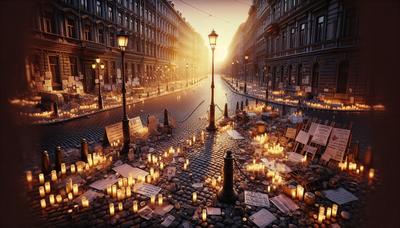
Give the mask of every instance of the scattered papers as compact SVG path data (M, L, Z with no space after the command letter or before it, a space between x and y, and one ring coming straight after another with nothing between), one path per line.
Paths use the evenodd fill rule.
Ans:
M329 190L323 191L323 192L328 199L340 205L342 205L352 201L358 200L358 198L344 188L340 187L340 188L333 190Z
M312 122L310 126L309 131L308 130L309 135L313 136L317 127L319 124L314 122Z
M332 128L331 126L327 126L325 125L319 124L316 128L312 138L311 142L315 143L319 145L326 146L329 136L331 132Z
M115 175L111 175L104 179L100 180L97 181L91 184L90 187L94 188L94 189L102 191L108 187L112 185L118 181L118 179Z
M221 208L210 207L206 207L207 213L207 215L221 215Z
M246 204L259 207L269 207L270 205L269 201L268 196L267 194L260 193L258 192L246 191L244 192L245 204Z
M270 170L279 172L284 173L290 173L292 171L290 167L282 163L278 162L277 162L274 160L269 161L267 158L262 158L261 160L266 167Z
M266 227L267 226L277 219L272 213L267 210L263 208L254 214L249 217L250 220L259 227L262 228Z
M303 161L304 156L298 153L292 152L287 152L288 156L288 159L289 161L298 163Z
M175 219L175 217L171 215L168 215L161 224L161 226L165 227L169 227Z
M193 188L198 189L204 188L203 187L203 183L199 182L201 183L193 183L192 186Z
M151 219L153 214L153 210L148 206L146 206L144 207L138 211L139 216L147 220L150 220Z
M312 153L310 154L315 155L317 151L317 149L319 148L315 147L309 145L305 145L304 151L305 149L306 153Z
M78 197L74 199L74 202L79 202L77 203L81 202L81 198L84 197L90 201L92 201L97 198L100 197L104 196L104 194L96 192L92 190L89 190L87 191Z
M292 211L299 209L298 205L296 203L286 196L282 194L278 195L278 196L271 198L271 202L282 212L285 213L289 213Z
M322 156L322 160L328 161L331 159L333 159L339 162L342 162L348 143L348 140L350 136L351 131L347 129L333 128L330 138L329 137L329 142L326 148L325 152Z
M285 136L288 138L294 139L296 136L296 132L298 131L294 128L287 128L287 130Z
M150 197L154 195L158 194L161 189L162 188L146 183L138 183L134 185L133 191L136 193Z
M240 134L240 133L235 130L228 130L227 132L231 138L235 139L236 140L241 140L245 138Z
M131 174L133 178L137 179L140 176L144 177L148 175L149 173L141 169L134 167L133 167L128 164L124 164L113 168L114 171L120 174L124 177L129 177L130 173Z
M310 135L310 134L302 130L300 130L295 140L300 143L305 145L308 144L309 139Z
M156 206L156 207L153 212L158 215L163 216L167 213L171 211L174 207L173 205L169 204L170 205L162 206Z

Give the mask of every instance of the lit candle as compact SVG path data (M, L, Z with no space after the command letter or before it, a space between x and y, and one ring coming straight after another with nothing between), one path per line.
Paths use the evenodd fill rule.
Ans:
M71 200L73 199L73 195L70 191L70 193L68 193L68 199Z
M75 196L78 195L78 184L73 184L73 193Z
M31 171L27 171L26 174L26 178L27 182L30 182L28 183L32 182L32 172Z
M337 204L333 204L332 206L332 210L331 213L332 217L336 217L338 210L338 205Z
M122 194L121 189L118 189L117 192L117 200L121 200L122 198Z
M329 206L326 210L326 219L330 219L331 218L331 214L332 210Z
M115 212L114 205L115 204L111 203L109 205L109 212L111 216L113 216Z
M112 185L112 197L115 198L117 197L117 186L116 185Z
M61 203L62 201L62 196L61 195L57 195L56 197L56 201L57 203Z
M133 202L133 211L135 214L138 210L138 202L139 201L135 200Z
M320 206L319 209L319 214L325 214L325 208L322 206Z
M75 164L71 164L70 169L72 174L74 174L76 172L76 168Z
M43 186L39 186L39 191L40 197L44 197L45 195L45 188Z
M212 181L212 187L215 188L216 188L217 182L215 178L213 176Z
M63 163L61 165L61 174L64 175L66 174L66 165L67 164Z
M133 181L134 181L132 174L129 174L128 181L128 186L129 186L133 185Z
M219 184L220 182L221 184L222 179L221 175L220 177L219 175L217 180Z
M72 180L73 179L69 178L66 184L66 192L68 193L72 191L72 187L73 183L72 185Z
M108 195L110 195L111 197L112 193L112 189L111 186L108 186L106 189L107 196Z
M55 198L53 194L51 194L50 196L49 194L49 199L50 205L53 205L55 202Z
M45 182L44 188L45 186L45 191L46 193L50 193L51 189L50 184L50 182Z
M318 223L322 224L321 223L323 222L325 215L320 213L318 215Z
M152 156L149 152L148 157L148 161L150 164L152 160Z
M300 186L302 185L297 185L297 196L299 200L302 200L304 195L304 187Z
M164 163L162 162L160 162L160 169L163 170L164 168Z
M163 203L163 198L162 194L158 194L158 205L162 205Z
M372 167L369 171L368 177L371 179L375 178L374 177L374 175L375 171Z
M44 183L44 175L45 174L41 173L39 175L39 183L42 184Z
M271 192L271 188L270 184L267 188L267 191L270 192Z
M150 169L150 175L153 176L154 172L154 168L152 166Z
M207 217L207 213L206 209L202 209L202 220L205 221L206 221Z
M156 196L154 195L153 194L150 198L150 202L151 204L155 204L155 200Z
M41 199L40 202L41 206L43 209L46 208L46 200L45 199Z
M291 195L294 200L296 197L296 188L292 188L291 191Z
M122 211L123 209L123 204L124 203L120 202L119 201L118 206L119 211Z
M197 192L193 192L192 195L193 204L194 203L198 202L197 201Z
M81 200L82 206L84 208L90 207L89 206L89 201L84 195Z
M51 181L56 182L57 180L57 171L56 170L52 170L51 173Z
M146 181L147 183L151 183L152 178L150 177L152 176L148 175L146 177Z
M126 194L126 197L129 197L127 198L131 197L131 188L130 187L126 187L126 192L125 190Z
M187 170L187 165L188 164L184 163L183 168L183 170Z

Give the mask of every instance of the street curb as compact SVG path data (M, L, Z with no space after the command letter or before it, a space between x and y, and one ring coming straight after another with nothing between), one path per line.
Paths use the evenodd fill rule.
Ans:
M375 111L376 110L339 110L325 109L321 109L304 106L296 105L284 104L269 100L268 103L272 103L278 105L286 106L290 107L299 108L303 110L320 111L334 112L349 113L353 114L368 113ZM265 98L259 98L252 95L246 94L245 94L234 89L234 87L230 84L226 78L222 77L221 77L223 80L228 86L233 93L246 97L258 100L263 102L267 102Z
M113 110L122 107L122 105L118 105L118 106L100 110L96 110L96 111L90 113L86 113L78 116L66 119L55 121L48 122L32 123L26 125L37 126L46 126L60 124L71 121L98 114L104 112ZM173 91L168 93L161 94L158 96L153 97L145 98L142 100L136 101L131 103L127 103L127 105L132 105L137 104L141 102L145 101L164 96L172 94L183 91L187 89L191 88L195 85L193 85L186 88L186 87L182 89ZM204 78L200 80L196 85L204 79Z

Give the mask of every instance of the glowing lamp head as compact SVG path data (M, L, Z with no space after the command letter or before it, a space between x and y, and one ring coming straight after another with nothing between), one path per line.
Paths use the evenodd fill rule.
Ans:
M117 40L119 48L123 51L124 51L128 44L129 36L128 34L123 31L121 31L117 36Z
M209 39L209 42L212 49L215 49L218 36L218 34L214 31L216 30L212 30L212 32L208 35Z
M100 58L96 58L95 60L98 65L100 62Z
M102 62L102 64L100 64L100 68L103 69L105 68L105 66Z
M190 65L186 63L186 68L190 67L188 66Z
M244 58L246 61L250 58L249 57L248 55L245 55Z
M92 69L96 69L96 64L93 64L91 65Z

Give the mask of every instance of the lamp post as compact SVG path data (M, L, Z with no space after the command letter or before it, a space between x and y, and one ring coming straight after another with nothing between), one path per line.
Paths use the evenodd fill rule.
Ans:
M186 71L186 87L188 87L188 79L189 81L188 72L188 68L189 66L187 62L185 67Z
M248 55L245 55L244 60L245 60L244 63L244 78L245 76L244 80L245 78L244 87L244 92L246 95L247 91L247 74L246 67L248 59L249 58Z
M231 70L232 84L234 83L234 66L235 62L234 61L230 64L232 64Z
M96 58L95 63L92 64L92 68L95 72L97 74L98 82L98 107L100 110L103 109L103 103L101 91L101 83L100 72L100 68L102 71L105 67L103 63L100 63L100 58ZM97 68L97 72L96 70Z
M123 154L127 154L129 151L130 137L129 120L127 115L126 106L126 95L125 74L125 50L127 46L129 35L122 31L117 35L118 45L121 51L122 75L122 91L123 111L123 115L122 124L124 143L122 151Z
M238 88L239 84L238 86L239 77L238 68L239 64L239 60L236 60L236 88Z
M214 53L216 45L217 37L218 39L218 35L214 30L208 35L209 39L210 46L212 50L212 73L211 92L211 99L210 110L209 125L207 128L207 130L211 131L215 131L216 130L215 121L215 114L214 95Z
M165 65L165 73L166 87L166 91L169 91L168 84L168 67L169 66Z

